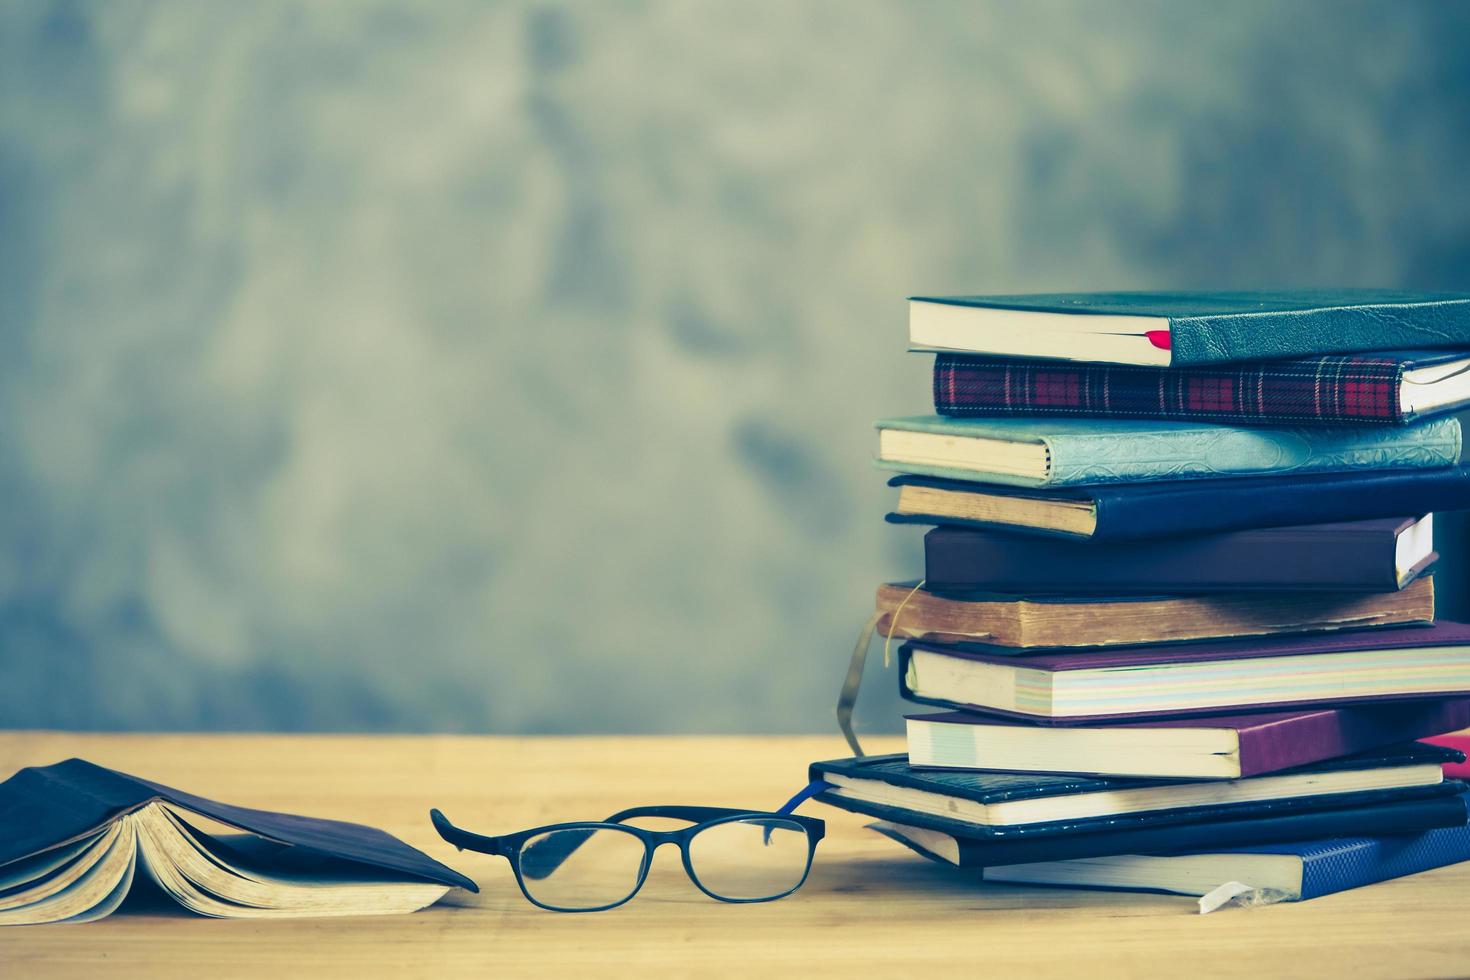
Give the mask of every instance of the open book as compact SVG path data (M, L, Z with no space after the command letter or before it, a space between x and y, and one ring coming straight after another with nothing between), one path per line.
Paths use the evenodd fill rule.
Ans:
M90 921L107 915L120 905L139 873L148 875L163 891L194 912L215 917L264 918L382 914L414 911L433 903L454 886L477 890L473 882L388 834L360 825L234 807L201 798L75 759L47 767L23 769L0 786L0 925Z

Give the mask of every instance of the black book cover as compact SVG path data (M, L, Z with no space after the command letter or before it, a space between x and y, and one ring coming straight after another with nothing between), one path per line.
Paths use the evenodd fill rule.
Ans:
M118 818L159 800L275 842L310 849L323 856L368 865L427 881L479 891L476 883L384 831L357 824L252 809L223 804L74 758L51 766L23 768L0 785L0 866L86 837Z
M1432 829L1463 827L1470 818L1470 796L1460 794L1317 811L1302 811L1270 816L1014 840L995 840L955 834L959 867L972 868L1131 854L1168 854L1269 843L1417 833ZM932 860L952 864L908 838L877 825L869 826Z
M1296 811L1337 809L1458 793L1462 786L1446 780L1438 784L1149 811L1026 824L985 825L847 797L828 790L815 797L821 802L881 819L944 831L951 834L992 839L1073 834L1282 814ZM826 774L883 782L899 787L990 805L1028 799L1162 787L1191 781L1037 774L1003 773L968 770L920 770L909 767L906 753L815 762L809 768L809 781L823 781ZM1464 761L1464 753L1420 743L1407 743L1272 774L1271 778L1292 774L1323 773Z

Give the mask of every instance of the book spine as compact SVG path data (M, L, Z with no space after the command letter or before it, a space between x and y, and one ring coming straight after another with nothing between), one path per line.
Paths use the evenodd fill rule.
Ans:
M1470 724L1470 701L1454 701L1391 703L1379 706L1344 707L1290 718L1274 723L1238 730L1241 777L1252 776L1348 755L1373 748L1458 730Z
M1377 350L1400 350L1454 346L1470 341L1470 302L1460 298L1428 302L1343 306L1301 311L1218 315L1170 319L1171 362L1173 366L1282 359Z
M938 354L933 371L933 396L936 413L952 417L1012 415L1174 420L1261 424L1401 423L1400 390L1401 363L1392 358L1357 355L1213 368L1176 369L978 357Z
M1405 427L1246 428L1230 426L1189 427L1129 433L1126 438L1098 435L1053 435L1046 440L1050 454L1050 486L1239 476L1375 469L1448 467L1458 461L1460 450L1460 424L1452 416Z
M1448 865L1470 860L1470 827L1462 826L1428 831L1420 835L1349 839L1327 842L1303 856L1302 900L1313 898Z

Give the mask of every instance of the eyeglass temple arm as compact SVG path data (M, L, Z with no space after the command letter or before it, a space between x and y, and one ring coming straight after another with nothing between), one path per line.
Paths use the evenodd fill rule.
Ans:
M441 837L461 850L470 850L493 855L502 855L506 853L502 838L485 836L463 830L453 825L441 811L435 808L430 810L431 822Z

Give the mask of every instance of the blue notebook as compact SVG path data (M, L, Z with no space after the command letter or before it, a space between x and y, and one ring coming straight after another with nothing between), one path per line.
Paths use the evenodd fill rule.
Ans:
M1285 900L1306 900L1470 860L1470 826L1464 825L1405 835L1345 837L1288 843L1263 844L1166 856L1131 855L1014 865L984 869L985 880L1150 891L1202 895L1227 882L1237 881Z
M1210 424L1091 419L1068 420L1016 418L958 419L930 415L882 420L875 425L879 431L878 467L924 476L1028 487L1046 487L1319 472L1449 467L1458 462L1461 448L1460 423L1451 416L1391 430L1383 426L1303 427L1239 427Z

